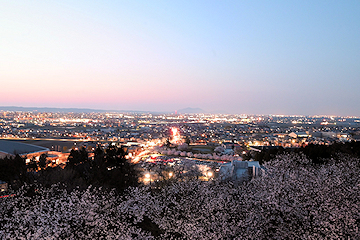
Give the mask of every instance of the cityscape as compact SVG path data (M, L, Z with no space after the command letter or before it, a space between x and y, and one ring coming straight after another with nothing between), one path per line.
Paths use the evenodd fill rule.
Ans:
M272 159L281 157L281 164L288 164L290 171L296 170L296 155L302 152L308 156L314 164L323 164L324 151L329 152L326 148L353 155L359 154L360 124L360 117L315 116L253 115L206 114L202 113L167 113L73 112L59 112L19 111L0 110L0 155L3 159L0 166L1 176L8 181L1 180L1 199L21 199L25 196L41 196L38 189L29 187L24 196L15 191L23 180L32 186L54 188L54 184L59 184L68 191L88 191L92 186L97 187L114 188L120 194L129 186L148 187L148 191L174 191L178 187L193 188L193 183L226 184L219 193L228 187L229 182L240 184L249 183L254 185L258 181L273 184L274 178L268 179L271 167ZM147 217L138 223L142 230L158 237L162 234L159 227L148 227L156 223ZM17 177L5 172L14 162L23 161L25 171ZM196 185L202 189L213 189L214 185ZM280 164L276 169L282 174L287 170ZM120 236L130 230L128 226L120 231ZM130 200L138 199L142 194L137 193ZM224 201L220 198L210 198L209 201ZM276 155L282 152L295 155ZM160 193L160 198L169 197L167 192L164 196ZM355 159L344 164L356 163ZM93 204L92 200L86 200L88 204ZM320 170L316 170L313 174L318 175ZM315 157L311 150L318 152ZM357 180L353 178L348 184ZM123 211L131 210L126 207Z
M0 3L0 200L0 239L197 239L237 239L360 239L360 21L360 2L355 0L343 1L284 1L280 0L174 1L83 1L29 1L19 0Z
M115 144L119 146L127 146L127 151L132 162L137 162L142 158L152 153L157 154L166 145L167 140L177 150L192 150L188 152L182 151L171 153L171 155L181 155L208 154L212 155L203 157L214 160L228 159L251 160L253 151L261 151L261 148L300 148L310 144L321 145L330 145L336 142L348 142L360 140L360 117L310 116L249 115L205 114L184 114L170 113L166 114L140 113L90 113L30 112L0 111L0 135L1 139L38 145L48 149L56 163L66 164L67 158L71 150L83 147L92 152L98 146L106 147L110 144ZM214 151L217 147L220 151Z

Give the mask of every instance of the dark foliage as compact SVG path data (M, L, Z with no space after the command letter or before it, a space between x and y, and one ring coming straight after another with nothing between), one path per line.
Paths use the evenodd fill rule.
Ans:
M96 149L92 168L93 175L92 181L92 185L97 186L103 186L109 188L114 188L119 191L123 191L125 189L129 186L136 186L138 183L138 172L133 164L132 164L125 158L126 154L124 150L120 148L114 146L110 146L103 151L100 147Z
M133 164L126 160L126 152L121 148L111 146L104 150L99 147L95 150L95 156L93 160L88 157L88 153L84 147L78 150L72 150L68 158L68 163L64 169L58 166L46 168L47 162L46 155L41 155L38 162L32 158L28 164L25 163L25 159L17 155L13 158L6 157L0 160L0 172L1 180L8 182L13 188L17 188L25 183L30 184L38 184L45 187L49 187L54 184L58 184L70 191L74 189L78 189L82 190L87 188L91 185L108 189L115 189L120 192L130 186L138 186L138 172Z
M47 164L47 154L42 154L39 159L38 165L41 169L45 169Z
M353 141L346 143L335 143L331 145L320 145L310 144L306 146L299 148L284 149L283 147L278 148L274 148L262 151L255 154L255 160L258 161L262 164L269 161L274 158L278 155L285 153L302 153L306 155L314 164L323 164L328 162L332 158L336 159L339 154L346 154L352 157L359 158L360 156L360 142Z
M0 174L1 178L0 180L10 183L16 188L23 182L27 180L27 168L26 163L24 158L18 155L14 156L16 157L6 157L2 159L0 159Z
M84 163L88 161L88 153L84 147L83 147L79 149L81 150L76 150L72 149L68 158L68 162L67 166L69 167L73 167L79 164Z

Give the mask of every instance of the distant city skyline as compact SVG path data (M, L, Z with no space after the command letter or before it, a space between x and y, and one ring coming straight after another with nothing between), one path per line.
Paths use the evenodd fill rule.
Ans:
M165 115L193 115L191 114L208 116L210 115L227 116L231 116L235 115L240 116L251 116L284 117L310 117L331 118L335 117L344 118L353 118L355 119L360 118L360 116L356 115L340 115L318 114L275 114L277 113L261 114L238 113L234 113L215 111L208 111L203 109L197 108L187 108L179 109L171 111L160 111L142 110L120 109L104 109L84 108L80 108L72 107L74 108L58 107L32 107L10 106L0 106L0 112L15 112L54 113L93 113L111 113L128 114L142 114Z
M243 114L326 115L349 116L360 116L360 99L358 95L360 88L360 1L155 1L64 1L43 2L11 1L0 4L0 70L1 87L0 106L82 108L117 110L169 112L189 107L202 109L208 112L221 112Z

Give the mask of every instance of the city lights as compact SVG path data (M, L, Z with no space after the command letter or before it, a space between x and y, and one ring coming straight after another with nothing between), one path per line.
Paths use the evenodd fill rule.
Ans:
M172 134L172 138L171 142L174 143L179 143L181 138L180 135L179 129L178 129L174 127L172 127L171 130Z

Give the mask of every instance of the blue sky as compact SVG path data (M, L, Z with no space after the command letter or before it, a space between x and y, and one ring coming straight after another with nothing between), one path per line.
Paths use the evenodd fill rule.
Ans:
M0 96L0 105L63 107L86 107L90 108L159 111L171 111L187 107L198 107L208 111L218 111L232 113L265 114L299 114L360 115L358 94L360 87L360 1L30 1L1 1L0 6L0 67L0 78L3 92Z

